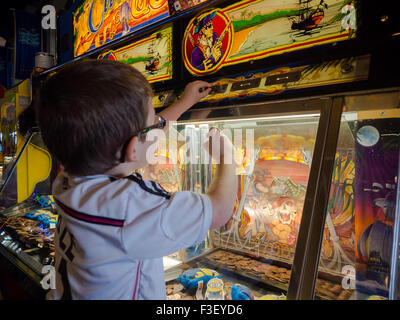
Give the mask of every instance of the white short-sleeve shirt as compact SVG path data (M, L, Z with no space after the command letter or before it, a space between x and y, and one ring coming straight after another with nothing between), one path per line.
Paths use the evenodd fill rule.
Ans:
M53 192L59 217L59 221L55 238L56 244L56 289L50 291L47 297L53 299L145 299L159 300L166 298L163 264L162 257L203 241L210 227L212 216L212 205L208 196L185 191L170 194L161 188L157 183L143 180L140 175L135 174L125 178L117 179L104 175L74 178L61 171L53 183Z

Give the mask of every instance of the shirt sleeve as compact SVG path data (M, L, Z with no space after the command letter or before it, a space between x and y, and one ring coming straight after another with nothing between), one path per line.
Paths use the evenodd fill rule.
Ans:
M172 193L169 199L155 195L147 195L143 201L139 211L136 205L136 214L132 215L131 219L127 219L126 223L122 229L122 241L126 251L133 259L147 259L158 258L186 248L204 240L210 227L212 218L212 208L211 201L207 195L199 194L187 191ZM129 208L128 206L128 211L135 211L135 207Z

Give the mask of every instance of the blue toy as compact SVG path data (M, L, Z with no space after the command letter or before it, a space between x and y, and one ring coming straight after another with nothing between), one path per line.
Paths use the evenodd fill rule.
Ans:
M180 275L177 279L184 287L189 289L193 288L197 288L200 281L203 281L203 285L206 286L209 280L213 278L221 278L220 274L217 271L205 268L194 268L196 269L191 269L184 272Z
M50 207L55 208L55 202L53 196L47 196L43 195L41 196L36 196L36 199L39 204L43 207L45 208Z
M231 290L231 294L232 300L254 300L254 297L252 293L249 288L243 285L237 284L233 284Z
M39 209L25 214L25 217L29 219L36 220L43 224L44 227L49 228L53 223L55 228L56 225L57 226L58 219L58 215L54 214L50 211L42 209Z

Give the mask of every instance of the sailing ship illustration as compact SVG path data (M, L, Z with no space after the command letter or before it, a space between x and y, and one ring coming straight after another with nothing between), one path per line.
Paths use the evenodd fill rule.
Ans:
M324 16L324 9L327 9L328 7L324 0L320 0L316 6L312 4L313 0L299 0L299 7L300 7L298 15L289 17L292 23L290 29L300 31L302 35L309 34L319 28L321 28L320 23Z
M160 62L161 56L157 49L157 45L160 45L160 41L162 37L161 33L157 33L156 38L156 39L151 42L151 44L148 49L148 53L150 57L146 64L145 68L150 74L154 75L158 70L160 66Z

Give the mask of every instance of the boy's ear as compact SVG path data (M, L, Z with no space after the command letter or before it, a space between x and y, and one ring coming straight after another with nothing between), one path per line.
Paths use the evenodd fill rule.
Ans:
M126 149L125 160L127 162L134 162L138 160L137 149L137 144L139 140L138 137L134 136L136 137L132 137L128 144Z

